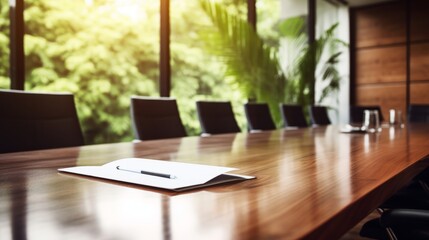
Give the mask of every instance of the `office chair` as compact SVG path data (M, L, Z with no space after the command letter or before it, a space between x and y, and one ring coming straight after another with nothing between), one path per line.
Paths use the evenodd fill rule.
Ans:
M308 124L305 118L302 107L300 105L296 105L280 104L281 114L284 122L284 126L287 127L308 127Z
M364 121L364 111L367 110L377 110L379 115L380 122L383 122L384 120L380 106L350 106L350 111L349 115L350 119L350 123L363 123Z
M270 112L268 104L264 103L246 103L244 106L246 117L248 123L248 127L250 131L261 130L272 130L276 129L276 127L272 118Z
M13 90L0 90L0 153L56 148L76 146L84 145L84 141L76 110L73 95L68 93L41 93Z
M425 169L424 171L414 178L412 182L406 187L402 189L389 199L382 204L380 208L384 209L401 208L414 209L429 210L429 169ZM408 122L412 123L417 122L429 123L429 105L422 105L418 104L416 105L410 105L408 109Z
M170 138L178 138L187 136L187 134L181 120L177 104L175 99L165 98L156 98L133 96L131 98L131 115L134 133L137 139L142 140L150 140Z
M364 237L376 239L429 239L429 229L425 226L429 225L429 188L427 183L429 182L429 169L426 169L416 176L410 184L399 191L389 199L382 204L378 209L381 213L381 217L370 220L363 225L360 231L360 235Z
M233 133L240 132L240 129L235 119L231 104L229 101L197 101L196 103L198 116L203 135L204 134L214 134Z
M427 227L429 224L429 210L403 209L390 209L383 212L379 218L372 219L364 224L359 234L363 237L375 239L398 239L396 240L409 239L417 240L424 239L429 239L429 228Z
M327 107L323 106L314 106L314 105L309 107L310 116L311 122L313 125L327 125L331 124L331 122L328 116L327 111Z
M419 123L417 122L424 123L429 123L429 105L421 104L410 104L408 110L408 122L411 123Z

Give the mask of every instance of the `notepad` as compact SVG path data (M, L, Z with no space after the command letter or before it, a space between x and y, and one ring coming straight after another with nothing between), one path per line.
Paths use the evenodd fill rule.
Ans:
M139 158L128 158L118 160L99 166L81 166L57 169L60 172L70 173L117 181L176 191L181 191L209 186L229 182L246 180L255 178L255 176L250 176L226 173L238 169L225 167L165 161Z

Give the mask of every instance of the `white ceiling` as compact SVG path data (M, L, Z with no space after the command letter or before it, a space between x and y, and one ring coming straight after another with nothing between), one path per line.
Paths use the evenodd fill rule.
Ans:
M393 1L391 0L345 0L349 3L347 4L352 7L361 6L374 4L382 2Z

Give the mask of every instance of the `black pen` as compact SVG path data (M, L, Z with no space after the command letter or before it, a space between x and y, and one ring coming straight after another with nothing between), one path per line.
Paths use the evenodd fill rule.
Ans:
M119 170L126 171L136 173L148 175L160 177L172 179L175 179L176 177L176 176L169 174L155 172L149 171L140 170L136 171L137 170L132 170L120 168L120 166L118 166L115 168Z

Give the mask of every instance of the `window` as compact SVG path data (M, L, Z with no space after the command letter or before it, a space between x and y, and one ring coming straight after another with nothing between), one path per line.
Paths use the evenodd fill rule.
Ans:
M51 91L66 91L74 94L79 115L87 143L115 142L133 139L130 124L129 104L131 95L158 95L159 51L159 1L121 0L26 0L25 16L26 90Z
M225 62L217 55L213 53L216 43L216 39L211 37L216 28L202 8L199 0L171 0L171 47L172 91L171 95L177 99L178 104L182 120L187 130L189 135L195 135L201 132L196 112L195 102L198 100L218 100L231 101L238 122L243 131L246 125L244 115L243 105L246 100L240 93L239 89L225 76ZM245 1L239 3L223 0L221 5L231 10L232 14L239 14L237 9L245 7Z

